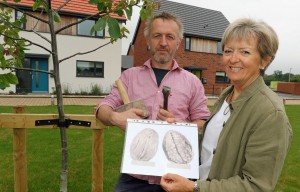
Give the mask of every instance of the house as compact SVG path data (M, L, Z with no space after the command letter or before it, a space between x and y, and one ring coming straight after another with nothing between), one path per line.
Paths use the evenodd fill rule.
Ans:
M206 94L219 94L223 89L229 85L229 81L224 70L221 59L222 55L221 41L222 35L225 29L229 24L229 22L221 12L170 1L165 0L161 0L160 10L155 10L155 14L164 11L170 12L175 14L181 18L184 26L184 38L175 56L176 61L178 62L180 66L201 78L205 88ZM128 50L128 55L133 56L133 66L141 66L146 60L150 58L150 54L147 49L147 45L143 34L146 23L139 20L133 39Z
M60 75L63 92L74 93L89 92L92 86L97 85L101 88L103 92L109 92L111 87L116 79L120 76L121 72L121 40L103 47L98 50L91 53L82 55L80 54L65 60L60 65ZM103 31L97 32L90 34L90 30L99 17L92 17L92 18L62 31L57 36L59 60L66 58L75 54L89 51L94 49L109 42L111 39L105 39L105 35L108 34L107 29ZM13 12L13 17L17 18L22 16L24 11L31 14L32 16L26 16L27 21L23 28L24 30L20 32L20 36L50 49L50 44L40 36L50 39L50 34L47 25L42 22L38 22L33 16L37 16L43 15L41 8L34 12L32 10L33 0L23 0L15 4L13 0L6 1L16 7ZM54 77L46 73L25 71L20 70L16 72L19 80L19 85L13 85L1 92L4 93L12 92L21 93L51 93L55 91ZM59 13L61 18L61 22L56 24L57 29L74 22L76 22L88 16L98 13L97 6L89 4L88 1L77 0L73 0L63 7ZM44 49L34 45L31 45L26 52L25 58L23 64L23 68L29 68L48 71L53 71L53 63L51 54ZM111 14L111 16L117 19L120 25L126 21L125 15L119 16L116 14ZM56 0L51 2L54 9L60 7L66 0ZM29 32L34 29L37 33Z

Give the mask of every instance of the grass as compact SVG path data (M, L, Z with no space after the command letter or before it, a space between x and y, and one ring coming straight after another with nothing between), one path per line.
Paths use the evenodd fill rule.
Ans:
M300 112L300 106L294 105L289 105L287 106L286 107L286 111L290 122L292 126L293 132L292 144L289 150L288 156L287 157L285 161L285 164L277 185L276 187L276 191L281 192L299 192L300 190L300 181L299 183L300 177L300 163L299 165L300 159L300 120L299 116Z
M40 192L54 192L59 191L59 183L61 159L60 140L59 129L27 129L27 162L28 184L28 191ZM81 129L67 129L69 157L68 168L68 191L91 191L91 169L92 131ZM300 191L299 175L300 169L300 148L300 120L299 116L300 112L300 106L286 106L286 110L291 124L293 128L293 139L291 148L285 162L285 165L276 187L276 192L295 192ZM119 176L121 163L124 138L124 132L115 127L105 128L104 143L104 191L108 192L112 191ZM12 129L6 129L0 128L0 192L10 192L14 190L13 158ZM65 106L65 113L70 114L92 114L94 106ZM26 107L26 113L56 113L56 106L42 106L40 107ZM12 113L12 107L5 107L1 106L0 113Z

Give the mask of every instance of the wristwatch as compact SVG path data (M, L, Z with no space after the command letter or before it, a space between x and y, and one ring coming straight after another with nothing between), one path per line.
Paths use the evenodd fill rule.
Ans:
M196 180L194 183L193 192L198 192L199 190L198 189L198 185Z

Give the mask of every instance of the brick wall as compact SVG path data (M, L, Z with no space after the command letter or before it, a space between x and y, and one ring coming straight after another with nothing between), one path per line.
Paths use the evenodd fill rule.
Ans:
M181 67L187 67L185 66L194 67L205 68L208 70L203 70L201 76L202 77L207 79L207 84L204 85L206 94L220 94L220 90L221 91L230 84L215 83L215 79L216 71L224 71L224 68L222 64L222 55L218 54L214 54L199 52L193 52L185 50L185 43L183 39L175 55L175 59ZM147 49L147 45L146 40L143 34L145 26L145 22L142 22L137 32L135 41L134 48L130 50L129 55L134 55L134 66L141 66L147 60L151 57L149 52Z
M300 83L294 82L278 82L277 87L277 91L279 92L293 94L300 95Z

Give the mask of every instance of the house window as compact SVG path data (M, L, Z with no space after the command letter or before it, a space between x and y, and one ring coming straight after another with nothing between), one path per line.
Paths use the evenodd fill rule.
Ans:
M77 35L86 36L105 37L104 36L104 30L100 31L97 31L91 34L91 30L94 25L95 25L96 21L94 20L86 20L82 22L77 25ZM82 19L78 19L79 22Z
M86 61L77 61L76 66L76 76L79 77L104 77L104 62L100 62Z
M26 17L23 12L17 11L16 10L15 15L16 20L20 20L22 17ZM22 29L26 29L26 23L22 23L20 27Z
M217 54L223 54L222 48L222 44L223 43L219 42L217 44Z
M223 71L217 71L216 74L216 83L229 83L230 82L228 76L227 78L227 74Z
M190 37L186 37L185 40L185 50L190 50L191 48L191 38Z
M191 37L187 37L185 41L185 50L187 50L195 52L211 53L216 54L218 53L219 46L218 41L207 39ZM222 51L219 52L222 53Z

